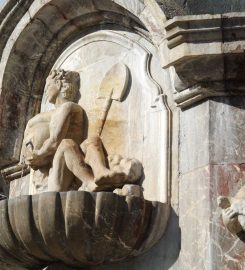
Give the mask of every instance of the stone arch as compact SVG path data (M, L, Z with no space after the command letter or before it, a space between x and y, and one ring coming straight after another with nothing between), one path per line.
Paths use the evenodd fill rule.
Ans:
M1 167L8 165L11 163L18 161L22 140L22 136L26 122L31 117L39 111L42 93L47 75L58 56L69 44L83 35L101 28L109 29L118 28L139 33L156 45L162 39L164 34L163 25L165 17L155 1L148 1L136 0L132 1L116 0L95 0L91 1L85 0L45 0L39 1L35 0L33 1L26 1L26 12L23 14L23 3L19 2L14 11L16 24L9 31L4 37L5 42L4 47L1 52L0 77L1 93L0 98L0 125L1 129L0 136L0 163ZM9 13L13 14L13 8ZM8 24L8 18L4 25Z

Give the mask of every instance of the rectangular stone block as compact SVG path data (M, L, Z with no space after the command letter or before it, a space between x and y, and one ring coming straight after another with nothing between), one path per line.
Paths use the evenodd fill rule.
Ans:
M213 98L210 102L210 143L210 163L216 164L233 163L245 163L245 134L244 130L245 124L245 96L237 96L235 97L225 97Z
M12 198L25 195L29 195L30 176L31 175L28 175L21 178L15 180L10 183L10 187L9 198Z
M235 270L233 269L243 270L245 265L244 247L244 243L230 233L224 226L221 216L221 210L217 205L217 197L221 195L228 196L234 196L241 186L245 184L245 165L232 164L230 165L209 165L181 176L180 181L179 205L180 210L181 247L180 260L181 270L197 269L200 270Z
M209 102L207 101L199 105L185 110L180 113L180 127L179 144L180 148L179 153L179 167L180 173L186 173L200 167L206 166L209 162Z
M211 207L210 218L210 230L211 234L210 239L210 250L212 258L211 269L220 270L218 269L233 270L235 269L240 270L244 270L245 264L244 243L238 238L232 235L227 229L224 225L222 220L221 213L221 209L217 205L217 197L221 195L230 196L234 196L240 188L242 186L245 184L245 164L231 164L229 165L211 165L210 168L210 203Z
M204 270L209 269L208 266L212 261L209 254L210 250L210 216L211 208L210 210L209 192L210 174L209 167L207 166L181 176L180 182L179 206L181 237L182 235L181 243L180 264L182 270L188 270L193 269Z

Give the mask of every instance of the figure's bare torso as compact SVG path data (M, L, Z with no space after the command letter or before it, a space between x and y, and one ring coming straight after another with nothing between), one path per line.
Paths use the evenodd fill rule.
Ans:
M28 155L28 151L24 148L31 146L28 144L31 144L34 150L39 150L43 145L46 140L49 139L51 133L55 131L59 125L60 124L62 128L66 127L67 131L62 139L70 139L74 140L77 144L81 144L84 139L85 130L83 128L83 111L82 107L75 103L69 102L70 110L69 115L67 120L62 123L62 117L64 106L66 106L66 103L57 108L53 110L48 112L44 112L40 113L31 119L28 123L25 133L23 144L23 149L22 151L23 155Z
M84 139L85 130L84 129L84 114L83 110L81 106L75 103L69 102L69 104L72 104L70 113L69 114L69 125L67 129L66 136L65 134L64 139L70 139L74 140L77 144L81 144ZM59 107L51 112L51 116L49 126L49 130L51 131L52 129L57 127L57 121L60 121L60 118L63 112L63 107L67 104L64 104Z

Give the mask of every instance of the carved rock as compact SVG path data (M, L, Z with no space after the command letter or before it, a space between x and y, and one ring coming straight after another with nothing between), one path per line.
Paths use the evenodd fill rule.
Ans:
M143 191L142 187L141 187L137 185L124 185L122 189L118 189L120 188L114 190L113 192L116 194L120 195L121 196L130 196L143 197Z

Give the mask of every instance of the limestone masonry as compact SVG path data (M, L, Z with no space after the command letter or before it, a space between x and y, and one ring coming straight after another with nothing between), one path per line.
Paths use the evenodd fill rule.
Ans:
M241 0L78 0L5 0L0 3L0 240L0 270L70 270L80 269L97 270L245 270L245 43L245 2Z

